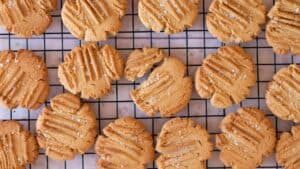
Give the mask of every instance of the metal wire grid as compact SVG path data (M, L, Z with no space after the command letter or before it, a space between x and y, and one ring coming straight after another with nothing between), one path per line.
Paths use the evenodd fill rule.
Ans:
M188 68L188 75L193 76L196 68L201 65L202 61L207 54L215 52L223 44L219 42L208 33L205 23L205 15L211 0L202 0L198 18L195 26L179 34L168 36L161 33L154 33L143 26L138 19L137 8L138 0L129 0L130 5L127 13L123 20L123 27L117 36L99 44L107 43L113 45L122 55L127 56L132 50L146 46L151 47L158 47L163 49L170 55L180 57L186 64ZM247 99L238 105L228 109L220 110L214 109L207 100L199 98L194 92L188 107L176 116L189 117L197 121L208 130L212 137L212 141L214 141L214 135L220 133L219 126L220 122L227 113L234 112L238 107L249 106L253 106L258 107L267 112L269 117L274 123L278 135L283 131L289 131L290 127L293 123L281 121L272 115L268 110L265 104L264 97L265 88L275 72L281 68L292 63L300 63L300 59L293 56L287 56L281 57L274 54L271 47L266 44L263 30L261 35L253 41L242 45L249 53L251 53L256 64L258 81L256 85ZM64 90L57 80L57 65L64 60L64 54L68 52L74 47L80 45L85 42L73 38L61 22L60 9L53 14L53 23L51 27L44 35L30 39L23 39L15 36L2 30L0 32L0 50L16 50L23 48L32 50L44 58L48 68L51 91L49 98L54 96ZM132 116L140 120L144 123L155 139L162 125L169 118L152 117L148 117L137 109L129 96L129 91L139 85L144 78L132 83L125 80L121 80L113 84L113 93L106 97L100 100L94 100L84 101L91 104L96 114L100 133L102 128L111 121L123 116ZM43 151L39 152L39 157L36 164L26 167L32 169L95 169L97 156L92 149L85 154L77 156L73 161L55 161L45 156ZM0 119L8 120L13 119L21 122L33 132L35 131L35 124L37 117L43 107L34 111L19 108L11 110L0 109ZM218 158L219 152L215 148L212 159L208 160L206 164L207 168L213 169L226 168ZM265 160L264 164L259 168L280 168L276 163L273 155ZM264 0L266 5L270 8L273 5L275 0ZM150 169L155 168L154 162L147 167ZM63 2L59 1L58 9L62 7ZM44 105L49 105L49 100Z

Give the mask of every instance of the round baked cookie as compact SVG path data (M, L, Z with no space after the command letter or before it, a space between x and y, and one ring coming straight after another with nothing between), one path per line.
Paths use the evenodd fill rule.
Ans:
M299 169L300 167L299 159L300 157L299 151L300 145L299 138L300 140L300 127L299 125L297 126L292 127L291 133L285 132L280 136L280 138L277 143L276 150L276 159L278 163L286 169Z
M205 161L211 157L213 149L213 145L209 140L209 133L197 123L191 119L185 118L173 118L164 124L160 133L157 139L156 149L160 154L156 162L158 169L176 169L180 168L193 169L205 169Z
M299 66L295 65L291 65L289 66L281 69L274 75L272 83L271 81L266 92L266 103L268 107L271 111L274 114L278 117L284 120L292 120L295 122L300 122L300 89L299 85L300 81L300 70Z
M131 96L133 100L137 107L148 115L153 116L159 112L162 117L167 117L177 113L185 107L188 103L190 99L192 92L192 79L185 76L186 70L186 66L182 61L177 58L173 57L167 57L160 66L154 69L147 80L143 82L140 86L135 89L131 91Z
M300 21L299 23L300 17L300 0L277 0L275 4L272 8L268 14L270 20L266 27L266 39L270 46L272 46L274 51L278 54L286 54L290 52L295 55L300 54L300 44L299 46L300 38Z
M0 26L6 29L7 31L22 37L29 38L35 35L40 35L45 32L52 22L52 18L49 12L54 11L56 7L57 1L55 0L2 0L0 3Z
M213 0L209 8L209 12L206 17L206 21L208 30L212 35L212 36L216 37L221 41L227 43L236 42L234 43L247 42L253 40L261 31L260 25L264 24L266 19L266 8L262 0Z
M83 39L87 41L98 41L107 39L108 35L115 36L119 30L121 26L121 18L125 15L127 8L127 0L92 0L94 1L88 0L66 0L63 6L61 14L64 25L68 28L72 35L79 39Z
M80 103L80 99L77 97L69 93L64 93L54 97L51 101L51 107L44 108L42 112L39 116L36 123L37 137L38 143L41 148L45 149L46 155L53 159L60 160L70 160L74 158L78 154L82 154L88 150L94 143L97 134L96 127L96 118L89 105L85 103L84 104Z
M133 81L144 76L144 74L148 72L153 66L153 65L162 61L166 56L166 54L161 50L157 48L143 48L142 50L138 49L134 50L129 56L127 60L126 65L124 72L125 78L130 81Z
M103 135L99 136L96 142L95 149L96 153L101 157L98 159L97 164L99 169L118 169L122 168L131 169L146 169L146 165L151 162L154 158L154 153L153 140L150 133L146 130L142 123L135 119L130 117L125 117L116 120L108 125L103 129Z
M74 94L81 94L81 97L87 99L91 98L95 99L100 98L108 94L111 90L111 85L112 81L120 79L123 74L124 66L124 61L121 55L113 48L108 45L104 45L102 48L95 43L85 43L82 47L78 47L74 48L71 52L66 55L64 63L60 64L58 68L58 76L60 81L67 90Z
M32 51L24 50L20 50L15 53L12 51L4 51L0 52L0 104L5 107L10 109L19 106L29 109L36 109L40 107L46 100L49 92L48 75L46 64L43 62L42 58L36 55Z
M138 6L138 14L141 21L146 27L151 29L156 32L164 31L167 34L171 34L181 32L186 28L191 27L195 21L197 17L200 4L199 0L140 0Z
M35 162L38 156L38 154L39 148L35 137L17 121L0 121L0 129L1 127L0 134L0 168L3 169L25 169L27 164L31 164Z
M216 135L216 145L219 150L220 148L220 159L224 163L226 167L231 167L234 169L254 169L262 163L263 158L271 154L275 146L276 138L276 133L274 128L271 122L260 109L254 108L249 107L247 108L239 108L236 113L229 114L222 120L221 125L221 134Z
M211 104L218 108L227 108L234 104L238 104L248 96L250 92L250 88L255 85L256 81L256 75L254 65L252 61L252 57L247 53L241 47L237 46L226 46L218 49L217 53L208 55L203 62L202 66L197 69L195 77L195 85L197 93L203 98L211 99Z

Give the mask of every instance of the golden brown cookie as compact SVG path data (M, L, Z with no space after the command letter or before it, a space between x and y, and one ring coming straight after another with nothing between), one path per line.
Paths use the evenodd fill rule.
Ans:
M124 117L126 118L121 118L111 123L103 129L103 135L100 135L96 141L95 150L98 155L100 155L100 158L97 163L99 169L118 169L122 168L127 169L146 169L146 165L151 162L154 158L154 153L153 140L150 133L146 130L142 123L135 119L130 117Z
M180 32L184 31L184 29L192 26L197 17L200 4L199 0L140 0L138 6L138 14L141 21L146 27L151 29L156 32L164 31L167 34L171 34Z
M267 25L266 30L266 39L270 46L272 46L274 51L278 54L286 54L290 52L293 54L300 54L300 44L299 46L300 38L300 0L277 0L275 4L270 11L268 15L271 20Z
M224 163L226 167L231 167L234 169L254 169L262 163L263 158L271 154L275 146L276 138L276 133L271 122L265 115L262 111L256 108L239 108L236 113L229 114L222 120L221 127L222 134L216 135L216 144L217 148L221 150L220 158Z
M81 97L86 99L93 98L95 99L100 98L108 94L111 90L111 85L112 81L120 79L123 74L124 65L124 61L121 55L113 48L107 45L101 47L94 43L85 43L82 47L78 47L74 48L71 52L66 55L64 63L60 64L58 70L58 74L60 81L67 90L74 94L81 93Z
M53 159L60 160L69 160L74 158L78 154L82 154L88 150L94 143L97 132L96 129L96 118L89 105L85 103L84 104L80 103L80 99L77 97L69 93L65 93L55 96L51 101L51 107L47 107L43 109L42 113L38 117L36 125L37 135L38 142L41 148L45 149L46 155Z
M300 156L299 152L300 144L299 139L300 141L300 126L295 126L293 127L292 128L291 133L285 132L281 135L280 139L277 143L276 150L276 159L278 163L286 169L299 169L300 167L300 161L299 163Z
M215 54L211 54L204 60L202 65L198 69L195 76L195 84L196 90L201 97L207 99L211 98L211 104L216 107L221 108L225 108L229 107L233 104L239 103L248 96L250 92L250 88L255 85L256 81L256 74L254 69L254 65L252 61L252 57L244 51L241 47L237 46L226 46L218 49L218 52Z
M158 63L162 61L164 57L166 57L165 53L161 50L157 48L144 48L141 50L138 49L133 51L129 56L127 60L126 65L124 72L125 78L130 81L133 81L144 76L144 74L148 72L153 66L156 63Z
M226 43L235 42L235 43L246 42L250 41L256 37L261 31L260 25L264 24L266 19L266 8L262 0L213 0L209 8L209 12L206 17L207 27L210 33L219 40Z
M64 24L69 30L73 36L77 38L86 40L87 41L95 41L106 40L108 35L116 36L116 35L119 30L121 26L121 18L124 16L127 9L127 0L97 0L93 1L89 0L66 0L63 6L62 11L62 20Z
M2 0L0 3L0 26L5 28L8 31L19 36L29 38L35 35L40 35L45 32L50 25L52 21L52 17L50 16L49 12L55 10L57 1L55 0Z
M274 114L278 117L284 120L292 120L295 122L299 122L300 120L300 86L299 88L300 80L300 68L296 65L290 65L289 67L283 68L276 73L273 78L273 82L270 82L269 86L266 92L266 103L269 108L272 112Z
M43 62L42 58L36 55L32 52L27 50L20 50L15 53L12 51L4 51L0 52L0 104L7 108L15 108L19 106L29 109L36 109L42 105L46 100L48 96L49 91L48 76L46 64Z
M206 160L210 158L212 154L213 146L209 139L209 133L197 123L191 119L185 118L175 118L170 120L164 124L160 133L157 140L156 150L161 154L156 161L158 169L176 169L180 168L191 169L203 169L207 168L204 165Z
M31 164L35 162L38 156L38 154L39 148L35 137L26 129L18 122L14 121L0 121L0 129L1 127L0 134L0 168L3 169L25 169L27 164Z
M185 76L186 71L186 67L182 61L174 57L168 57L164 59L163 63L152 72L147 80L142 83L138 88L131 91L131 96L137 107L150 116L154 116L156 113L160 112L161 116L164 117L170 116L177 113L187 105L190 99L192 92L192 79Z

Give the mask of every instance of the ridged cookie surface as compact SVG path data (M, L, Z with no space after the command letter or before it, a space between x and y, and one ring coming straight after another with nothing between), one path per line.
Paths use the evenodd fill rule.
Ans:
M35 35L40 35L45 32L51 23L52 19L49 12L55 10L57 1L55 0L2 0L0 3L0 26L3 27L10 32L19 36L29 38Z
M73 95L68 93L64 93L56 96L51 100L51 107L44 108L42 112L39 116L36 125L38 142L41 148L45 149L46 155L53 159L60 160L69 160L74 158L78 154L82 154L88 150L94 143L96 135L96 119L94 114L88 104L81 104L79 98Z
M69 30L75 38L83 39L87 41L95 41L106 40L108 35L116 36L116 35L119 30L121 26L121 18L124 16L127 9L127 0L70 0L66 0L63 6L62 11L62 20L64 24Z
M300 167L300 161L299 163L300 156L299 151L300 153L300 126L295 126L293 127L292 128L291 133L285 132L280 136L280 140L277 142L276 151L276 159L278 163L286 169L299 169Z
M0 52L0 104L7 108L15 108L19 106L29 109L36 109L42 105L46 100L48 96L49 91L48 76L46 64L43 62L42 58L36 55L32 52L27 50L20 50L15 53L12 51L4 51Z
M192 92L192 79L185 76L186 71L186 67L182 61L174 57L167 57L160 66L154 69L147 80L142 83L138 88L131 91L131 96L137 107L150 116L154 116L158 112L163 116L170 116L177 113L187 105L190 99Z
M115 49L107 45L101 47L94 43L85 43L82 47L78 47L74 48L71 52L66 55L64 63L60 64L58 70L58 74L60 81L64 86L68 90L72 93L75 94L81 93L81 97L86 99L93 98L95 99L100 98L108 94L111 90L111 85L112 81L120 79L123 74L124 65L124 61L122 57L118 53Z
M127 60L126 65L124 72L124 75L127 80L133 81L136 79L141 77L151 69L155 63L158 63L162 61L164 57L166 57L165 53L161 50L157 48L144 48L141 50L138 49L133 51L129 56Z
M273 81L270 83L266 93L266 101L267 105L272 112L274 114L280 118L284 120L292 120L295 122L299 122L300 120L300 100L297 98L300 98L300 70L299 66L295 65L290 65L289 67L283 68L276 73L273 78Z
M138 14L141 21L146 27L151 29L156 32L164 31L167 34L171 34L180 32L184 31L184 29L192 26L198 15L199 6L200 6L199 0L140 0L138 6Z
M217 148L221 150L220 158L224 163L226 167L231 167L234 169L254 169L262 163L263 158L272 153L274 146L275 148L276 135L275 130L272 125L271 121L265 116L264 112L256 108L241 108L237 110L237 113L233 113L228 115L222 120L221 127L222 134L216 135L216 144Z
M206 17L207 27L209 31L213 36L218 38L220 41L228 43L231 42L235 42L237 43L250 41L256 37L261 31L260 25L265 23L266 17L266 8L264 5L262 0L213 0L209 8L209 12Z
M268 43L272 46L274 51L278 54L286 54L290 52L293 54L300 54L300 0L277 0L275 4L270 11L268 15L271 20L267 25L266 30L266 38Z
M26 167L25 166L30 163L34 163L38 156L39 150L39 148L35 137L19 123L15 121L0 121L0 129L1 127L0 134L0 169L25 169Z
M244 51L241 47L237 46L226 46L218 49L218 53L208 55L203 62L202 66L199 67L196 73L195 78L195 85L197 93L203 98L210 98L212 105L218 108L225 108L229 107L233 104L239 103L248 96L250 92L250 88L255 85L256 81L256 74L254 69L254 65L252 61L252 57Z
M212 153L213 147L212 143L209 140L209 135L207 131L194 121L192 119L184 118L175 118L170 120L164 124L160 133L157 140L156 150L161 154L156 161L158 169L176 169L180 168L191 169L203 169L207 168L204 165L206 160L210 158Z
M146 169L146 165L154 159L154 154L153 141L151 135L139 121L130 117L125 117L117 120L111 123L103 129L103 135L99 136L96 142L95 149L97 154L101 156L97 163L99 169L118 169L122 168L127 169Z

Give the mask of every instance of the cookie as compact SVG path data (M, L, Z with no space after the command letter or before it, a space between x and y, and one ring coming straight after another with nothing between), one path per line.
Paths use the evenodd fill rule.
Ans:
M263 158L271 154L275 145L276 137L276 133L274 128L271 122L260 109L254 108L249 107L247 108L239 108L236 113L229 114L222 120L221 125L221 134L216 135L216 145L219 150L220 148L220 158L224 163L226 167L231 167L234 169L254 169L262 163Z
M95 149L96 152L100 157L97 162L98 169L118 169L122 168L135 169L146 169L146 165L151 162L154 158L154 153L153 140L150 133L146 130L142 123L135 119L130 117L125 117L116 120L108 125L103 129L103 135L99 136L96 142Z
M300 70L299 66L295 65L291 65L289 66L281 69L274 75L273 80L269 85L265 95L266 99L266 103L268 107L271 111L274 114L278 117L284 120L292 120L295 122L300 122L300 100L298 99L300 96L300 89L299 85L300 81Z
M159 112L162 117L167 117L173 115L177 113L185 107L188 103L190 99L192 92L192 79L185 76L186 71L186 67L182 61L174 57L167 57L160 66L154 69L147 80L142 83L139 87L131 91L131 96L133 100L137 107L148 115L153 116Z
M292 128L291 133L285 132L282 134L278 142L277 141L276 152L276 159L278 163L286 169L298 169L300 168L300 164L299 160L300 156L299 152L300 142L299 143L300 135L300 126L295 126L293 127Z
M120 79L123 74L124 66L124 61L121 55L113 48L107 45L101 47L94 43L85 43L82 47L78 47L74 48L71 52L66 55L64 63L60 64L58 68L58 76L61 83L67 90L74 94L81 94L81 97L87 99L91 98L95 99L100 98L108 94L111 90L111 85L112 81Z
M83 39L87 41L98 41L107 39L108 35L115 36L119 30L121 26L121 18L124 16L127 9L127 0L98 0L94 1L88 0L66 0L63 6L61 16L62 14L62 20L67 29L68 28L72 35L79 39Z
M54 11L56 7L57 1L55 0L25 0L27 1L21 0L4 0L0 2L0 26L6 29L7 31L22 37L30 38L34 35L39 35L43 34L50 25L52 21L52 18L49 12Z
M208 55L201 66L197 69L195 77L195 86L198 93L202 98L211 99L211 104L218 108L227 108L234 104L238 104L248 96L250 92L250 88L255 85L256 81L256 75L254 65L252 61L252 57L244 51L241 47L237 46L226 46L218 49L218 53Z
M14 121L0 121L0 129L1 127L0 136L0 168L3 169L25 169L27 164L31 164L35 162L38 156L39 150L39 148L35 137L26 129L18 122Z
M193 169L205 169L205 161L211 157L213 149L213 145L209 140L209 133L197 123L191 119L185 118L175 118L170 120L164 124L160 133L157 139L156 152L157 150L160 154L156 162L158 169L176 169L180 168Z
M45 149L45 154L53 159L60 160L70 160L74 158L78 154L82 154L88 150L94 143L97 134L96 127L96 118L89 105L85 103L83 104L81 103L79 98L69 93L65 93L55 96L51 101L51 107L44 108L42 112L39 116L36 123L37 137L38 143L41 148Z
M157 48L144 48L141 50L137 49L132 52L129 56L127 60L124 72L125 78L130 81L133 81L144 76L144 74L148 72L153 66L153 65L162 61L164 57L166 57L165 53L161 50Z
M266 19L266 8L262 0L213 0L209 8L209 11L206 17L206 21L208 30L211 34L219 40L226 43L230 43L234 42L237 43L244 42L248 42L254 39L261 31L260 25L264 24Z
M140 0L138 6L138 14L141 21L146 27L151 29L156 32L164 31L167 34L172 34L184 31L184 29L192 26L198 16L198 12L200 4L200 0Z
M49 91L48 76L46 64L43 62L42 58L36 55L32 51L24 50L20 50L15 53L12 51L4 51L0 52L0 104L7 108L15 108L19 106L29 109L36 109L40 107L46 100L48 96Z
M300 41L300 27L299 29L300 23L299 24L300 16L300 0L277 0L275 4L272 8L268 14L270 21L266 27L266 39L270 46L272 46L274 51L278 54L286 54L290 52L295 55L300 54L300 46L298 42Z

